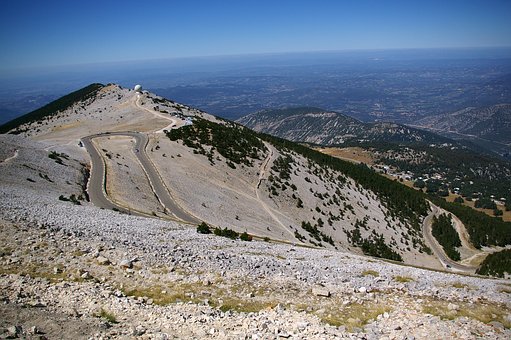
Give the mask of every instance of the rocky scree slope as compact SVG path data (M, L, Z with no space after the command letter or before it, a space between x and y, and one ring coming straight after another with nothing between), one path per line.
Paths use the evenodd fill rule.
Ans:
M180 338L267 338L271 339L288 338L306 339L339 338L473 338L506 339L510 337L511 314L509 282L430 271L397 265L342 252L263 242L246 242L197 233L194 229L171 221L130 216L97 208L84 201L80 205L57 199L60 194L79 194L82 189L80 164L62 156L61 161L48 157L43 145L18 136L1 135L0 157L2 174L0 190L0 331L3 337L20 338Z
M307 152L315 153L309 149L292 149L282 140L277 140L265 135L259 135L234 123L220 124L197 118L192 125L169 131L167 135L172 146L164 147L160 144L159 153L180 150L181 159L195 155L195 159L210 169L208 173L211 179L217 177L216 172L229 173L231 177L251 183L258 199L250 205L247 201L246 210L235 216L228 210L241 208L246 197L235 196L235 201L223 194L222 207L213 201L215 186L203 185L207 179L191 181L179 176L181 184L175 179L170 186L177 188L186 185L190 198L197 192L197 196L190 200L195 202L199 217L206 217L205 207L221 212L224 223L217 219L213 223L221 226L227 224L235 230L253 232L257 230L256 235L303 243L316 246L356 251L360 248L365 254L429 266L435 262L424 243L419 227L429 209L425 200L414 192L376 174L366 167L355 167L345 162L326 164L313 159ZM263 220L253 221L250 217L262 207L271 218L270 223L254 229L254 225L260 225ZM234 191L233 185L225 184L221 188ZM178 165L173 169L174 173L181 171ZM259 182L254 175L255 171L259 172ZM201 182L201 188L193 189ZM225 216L232 216L230 221Z

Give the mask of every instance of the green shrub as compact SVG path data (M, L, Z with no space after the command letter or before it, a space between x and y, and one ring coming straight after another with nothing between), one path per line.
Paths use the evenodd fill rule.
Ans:
M203 222L197 226L197 232L203 234L210 234L211 232L210 227L204 222Z
M111 313L102 308L98 314L97 313L97 317L100 317L104 319L108 322L114 324L118 323L118 322L114 314Z
M222 228L218 228L214 230L214 234L218 236L226 237L232 239L237 239L239 235L238 233L233 230L227 228L221 229Z
M240 240L244 241L248 241L248 242L252 241L252 236L247 233L248 232L243 232L240 236Z
M455 203L460 203L460 204L464 203L464 199L463 198L459 196L460 197L456 197L454 200Z

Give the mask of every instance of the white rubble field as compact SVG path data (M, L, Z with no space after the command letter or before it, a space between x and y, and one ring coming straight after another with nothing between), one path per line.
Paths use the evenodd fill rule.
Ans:
M511 324L510 281L451 274L398 265L371 258L325 249L315 249L260 241L246 242L197 233L194 227L156 219L136 217L99 209L84 201L79 205L59 200L59 196L81 195L82 184L82 164L71 159L62 159L63 165L48 157L48 153L34 143L19 137L2 135L0 139L5 147L0 148L0 269L0 331L3 336L30 338L42 334L50 338L135 338L298 339L364 338L371 339L422 339L471 338L510 339L511 331L503 326ZM482 323L469 311L487 311L490 319ZM452 318L440 318L429 306L439 306ZM167 303L156 304L161 297L169 297Z

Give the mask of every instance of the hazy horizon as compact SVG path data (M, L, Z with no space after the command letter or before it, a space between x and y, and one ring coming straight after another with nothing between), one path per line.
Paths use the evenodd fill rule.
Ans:
M234 1L213 2L197 0L175 3L160 1L145 3L126 1L121 4L101 1L90 1L86 3L62 1L40 2L21 0L4 4L0 17L0 40L4 48L0 60L0 74L12 69L175 58L214 56L357 50L448 48L511 46L511 24L508 17L511 12L511 2L498 0L446 1L435 0L424 2L414 2L401 0L379 1L368 0L350 1L333 1L325 0L314 3L296 0L246 2Z

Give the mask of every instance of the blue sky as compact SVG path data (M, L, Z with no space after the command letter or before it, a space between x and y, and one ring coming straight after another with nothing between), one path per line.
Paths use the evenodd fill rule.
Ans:
M357 49L371 49L511 46L511 0L497 0L330 0L300 1L276 0L270 1L216 0L156 1L101 1L13 0L3 2L0 12L1 71L42 66L199 56Z

